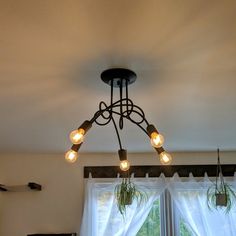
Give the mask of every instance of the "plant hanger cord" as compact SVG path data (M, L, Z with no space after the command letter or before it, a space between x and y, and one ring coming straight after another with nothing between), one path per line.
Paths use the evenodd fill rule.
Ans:
M223 188L225 194L226 192L224 180L223 173L222 174L222 169L220 161L219 148L217 150L217 156L218 154L217 161L217 165L216 180L216 184L215 193L220 192ZM220 182L218 185L218 177Z

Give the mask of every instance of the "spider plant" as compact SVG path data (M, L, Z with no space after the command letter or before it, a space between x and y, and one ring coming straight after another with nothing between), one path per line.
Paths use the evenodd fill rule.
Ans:
M217 170L216 177L216 181L208 188L207 193L207 203L208 207L210 210L225 207L225 212L228 213L232 208L235 203L236 199L236 195L235 192L232 187L228 184L224 182L224 179L220 162L219 151L217 148L218 156Z
M236 199L236 195L234 191L231 186L226 183L225 183L219 187L215 183L207 189L207 203L208 207L210 210L225 207L225 212L228 213L232 208L235 203Z
M147 200L147 196L146 193L139 190L138 190L136 185L132 182L131 183L130 177L125 177L127 178L123 178L121 183L117 185L116 186L114 191L117 202L117 206L119 211L123 217L125 216L126 212L126 208L133 203L134 200L136 200L138 205L142 204L143 202Z

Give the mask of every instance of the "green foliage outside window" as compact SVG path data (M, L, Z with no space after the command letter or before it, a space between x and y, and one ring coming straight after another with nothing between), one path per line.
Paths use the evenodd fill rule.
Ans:
M159 226L161 225L160 218L160 199L159 199L154 202L153 206L150 211L143 225L139 231L136 236L160 236L161 227ZM182 217L180 220L179 231L180 229L180 236L194 236L194 235L188 227L184 221Z
M185 223L182 217L180 220L180 236L194 236L194 235L188 228L186 224L186 221Z
M154 202L153 206L150 211L147 218L146 219L143 225L139 231L136 236L160 236L160 201L159 199Z

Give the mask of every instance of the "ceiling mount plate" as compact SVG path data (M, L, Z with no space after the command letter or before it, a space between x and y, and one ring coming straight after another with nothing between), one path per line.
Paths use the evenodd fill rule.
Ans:
M111 86L112 81L113 79L113 87L120 87L121 82L123 88L126 84L126 80L128 81L128 85L134 83L136 80L136 74L132 71L128 69L120 68L111 68L113 69L109 69L102 72L101 77L101 78L103 81L104 82Z

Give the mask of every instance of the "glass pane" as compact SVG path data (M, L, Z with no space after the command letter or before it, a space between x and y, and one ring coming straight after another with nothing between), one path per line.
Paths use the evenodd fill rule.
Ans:
M195 236L195 235L192 231L188 225L181 216L180 220L180 224L179 226L180 232L180 236Z
M160 236L160 199L159 199L155 201L143 225L139 231L136 236Z

